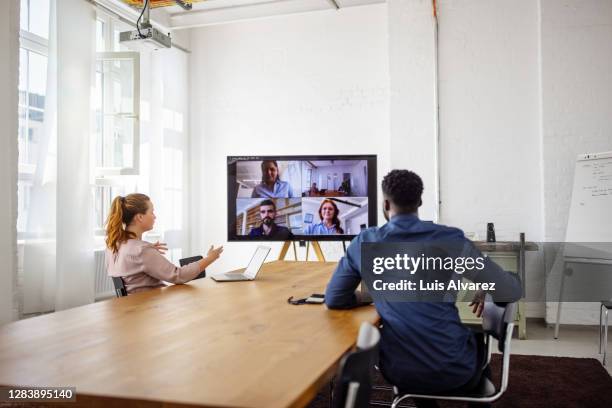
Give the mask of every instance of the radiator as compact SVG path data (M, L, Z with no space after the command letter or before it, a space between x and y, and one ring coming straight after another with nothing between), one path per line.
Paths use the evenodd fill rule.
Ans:
M112 279L108 276L106 268L105 259L105 250L97 250L94 252L95 256L95 301L100 300L115 296L114 285L113 287Z

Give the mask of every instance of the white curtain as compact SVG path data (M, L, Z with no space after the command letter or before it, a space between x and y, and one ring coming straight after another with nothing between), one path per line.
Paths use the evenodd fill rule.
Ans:
M193 220L189 218L188 195L188 172L189 132L188 121L189 101L188 67L189 55L177 49L168 49L149 52L142 52L140 57L141 67L141 165L137 189L149 195L155 206L157 218L155 230L145 235L145 239L153 241L159 239L165 241L170 249L167 257L176 263L180 258L204 253L204 248L191 249L187 225L193 225Z
M56 199L57 177L57 49L56 16L56 0L50 0L49 42L47 66L47 82L45 98L45 112L43 130L41 136L33 181L30 194L30 204L24 240L23 259L23 314L52 311L55 307L56 270Z
M93 302L95 298L94 287L95 267L93 166L91 152L93 113L91 97L95 79L96 37L95 32L96 12L89 2L81 0L51 0L48 75L45 105L45 130L37 165L27 228L29 237L26 241L23 260L24 270L23 313L33 313L59 310ZM124 176L119 180L126 194L137 191L149 194L156 206L157 226L146 239L167 241L170 247L169 258L176 262L180 257L203 253L204 247L191 251L186 226L193 222L189 217L187 160L189 148L188 106L189 96L188 55L176 49L141 53L141 153L140 176ZM104 245L98 236L98 246Z
M94 302L94 274L95 270L93 244L93 184L90 162L90 148L92 112L90 108L95 61L95 12L91 4L82 0L62 0L56 2L58 20L63 24L57 24L57 36L58 88L62 92L58 93L57 116L58 120L57 169L57 251L56 266L57 284L55 309L59 310Z
M23 259L24 276L23 295L23 314L58 310L94 302L94 269L92 183L90 165L90 97L95 57L95 13L90 3L79 0L50 0L50 23L47 85L45 103L44 133L42 137L31 194L31 205L29 209Z

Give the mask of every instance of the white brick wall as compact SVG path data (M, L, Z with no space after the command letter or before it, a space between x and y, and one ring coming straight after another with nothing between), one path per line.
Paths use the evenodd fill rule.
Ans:
M438 220L437 202L438 198L437 186L438 180L435 89L435 64L434 31L431 2L410 0L388 0L389 61L390 81L390 128L391 168L408 168L418 173L423 180L425 187L423 198L423 205L419 210L420 217L429 220Z
M460 0L441 2L439 11L440 41L440 118L441 222L459 227L468 232L475 232L481 240L486 238L486 223L494 222L497 240L518 240L521 232L525 233L528 241L542 241L544 226L542 198L540 123L539 118L539 81L538 12L537 3L531 0L505 1ZM529 295L541 292L543 283L542 257L530 253L527 259L527 288ZM530 316L543 316L543 304L530 304L527 311Z
M550 241L564 241L572 191L575 159L579 153L612 151L612 2L605 0L541 0L541 53L542 105L543 175L545 218L545 238ZM598 323L598 304L573 304L563 305L562 323ZM586 278L596 270L591 266L574 266L575 274L581 274ZM556 320L556 304L547 305L546 317L548 321Z
M191 102L192 166L194 230L192 237L194 250L226 241L226 156L246 154L378 154L378 173L380 177L389 170L389 74L387 44L387 8L385 4L355 7L215 26L193 30L191 40ZM210 268L211 273L245 266L255 246L246 242L226 245L223 257ZM338 242L322 245L328 259L338 259L343 249ZM270 258L277 256L281 244L274 244Z
M426 184L422 218L435 217L436 154L433 20L430 0L388 0L386 5L359 7L346 10L295 15L193 30L191 40L194 51L191 62L193 151L202 162L193 164L195 208L201 209L195 223L204 227L192 235L196 246L225 240L225 178L225 155L247 153L331 153L374 152L379 154L379 177L395 166L418 170ZM574 157L578 152L611 150L612 139L612 49L609 45L612 2L597 0L518 0L444 0L439 3L440 143L441 222L459 226L484 238L486 222L495 222L498 239L518 240L518 232L526 232L528 240L563 240L567 221ZM527 287L537 293L543 290L544 256L529 255ZM217 267L241 266L251 249L242 251L249 244L232 244ZM544 304L529 305L528 316L545 316ZM340 255L340 245L327 245L331 260ZM221 197L211 202L210 195Z

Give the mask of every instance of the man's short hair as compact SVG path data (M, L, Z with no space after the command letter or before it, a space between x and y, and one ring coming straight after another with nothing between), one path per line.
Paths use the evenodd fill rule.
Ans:
M274 207L274 211L276 211L276 207L275 202L269 199L265 199L267 200L263 200L260 204L260 208L262 206L272 206Z
M383 178L382 187L383 194L396 206L404 210L411 211L416 211L422 203L421 198L423 191L423 183L420 177L414 172L407 170L392 170Z

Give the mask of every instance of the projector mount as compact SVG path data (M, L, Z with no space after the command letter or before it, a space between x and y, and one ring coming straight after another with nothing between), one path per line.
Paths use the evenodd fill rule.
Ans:
M142 11L136 23L136 27L138 32L142 39L146 37L140 32L141 28L144 29L148 29L152 28L152 26L150 22L150 9L149 0L144 0L144 3ZM140 21L143 17L144 14L144 18L142 23L140 23Z

